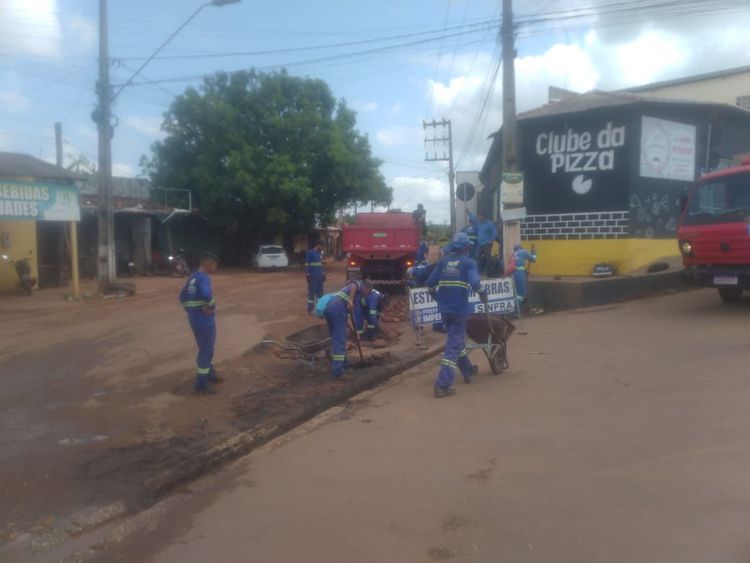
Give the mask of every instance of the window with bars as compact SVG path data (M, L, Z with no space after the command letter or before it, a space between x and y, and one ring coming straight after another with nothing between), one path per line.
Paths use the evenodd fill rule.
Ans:
M741 109L748 111L750 111L750 95L744 95L746 96L741 96L737 97L737 106Z

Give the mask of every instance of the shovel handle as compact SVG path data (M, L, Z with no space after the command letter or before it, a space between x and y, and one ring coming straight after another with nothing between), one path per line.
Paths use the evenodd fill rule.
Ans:
M353 314L349 314L350 319L355 341L358 351L361 363L364 363L364 359L359 336Z

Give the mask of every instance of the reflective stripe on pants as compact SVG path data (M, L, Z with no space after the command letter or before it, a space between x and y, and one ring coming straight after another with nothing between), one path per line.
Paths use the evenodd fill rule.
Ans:
M212 360L213 360L216 337L216 325L207 327L192 328L198 348L196 361L197 367L196 372L197 376L196 383L196 388L204 388L208 383L209 376L213 370Z
M322 277L315 276L311 276L308 282L308 287L307 310L309 312L313 311L316 301L322 297L324 293L324 282Z
M325 316L332 339L332 353L331 374L335 377L340 377L343 373L344 365L346 361L347 335L347 319L348 313L345 302L341 301L337 301L329 305L326 309Z
M451 387L455 379L455 369L459 368L463 376L470 376L473 372L473 367L468 357L468 353L465 348L466 332L466 319L465 315L450 314L442 315L442 321L447 331L447 338L444 353L436 383L437 386L445 388Z

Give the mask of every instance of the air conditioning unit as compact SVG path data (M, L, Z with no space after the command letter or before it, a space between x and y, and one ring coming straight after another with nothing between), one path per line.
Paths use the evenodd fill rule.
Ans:
M479 171L458 171L456 174L456 222L457 230L461 230L468 225L467 210L474 214L477 213L479 194L483 191L483 186L480 181L479 176Z

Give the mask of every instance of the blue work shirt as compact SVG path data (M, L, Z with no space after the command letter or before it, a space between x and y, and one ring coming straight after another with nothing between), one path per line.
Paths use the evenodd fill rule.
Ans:
M525 270L527 261L532 263L536 262L536 254L522 248L514 251L512 256L514 261L516 270Z
M431 288L437 287L437 294L438 308L441 315L448 314L466 315L468 311L469 290L481 291L480 278L476 262L465 255L451 254L441 260L428 279L427 286Z
M323 278L323 271L322 258L320 253L315 247L307 252L305 260L305 270L306 274L313 278Z
M429 247L426 241L421 241L415 256L415 259L418 264L425 262L429 253Z
M495 225L491 220L480 221L477 216L470 212L469 213L469 218L474 228L476 229L478 242L479 246L484 246L493 242L497 236L497 230Z
M180 302L186 311L190 325L194 328L205 328L215 326L215 310L216 304L212 294L212 290L210 278L207 274L201 271L197 271L190 276L181 290L179 297ZM208 305L211 309L210 314L204 313L203 308Z

